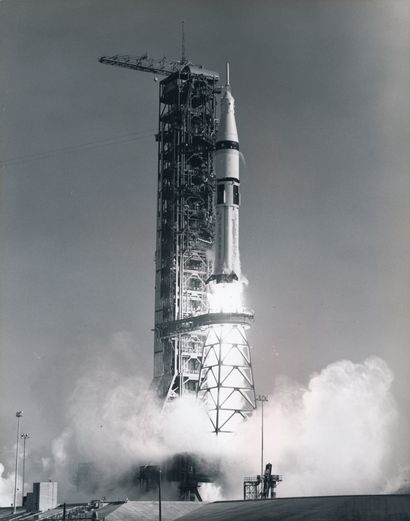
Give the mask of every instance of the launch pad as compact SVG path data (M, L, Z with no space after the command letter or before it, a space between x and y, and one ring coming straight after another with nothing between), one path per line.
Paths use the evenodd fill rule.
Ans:
M158 145L157 227L155 265L154 386L164 404L187 393L195 395L204 402L214 434L233 432L238 424L257 408L251 361L251 350L245 333L255 318L253 313L246 311L242 301L242 285L239 252L239 218L240 196L239 165L239 140L235 121L234 100L231 91L228 63L225 86L219 85L219 73L187 61L183 42L181 60L152 59L147 56L133 57L121 55L100 58L100 63L166 76L159 82L159 126L156 138ZM196 464L190 464L186 454L175 468L175 461L170 468L177 469L180 499L199 498ZM140 479L147 487L152 481L157 467L148 466L141 469ZM222 93L220 120L217 116L217 96ZM168 482L177 475L168 469L166 473Z
M201 485L205 483L212 483L218 474L218 469L202 458L189 454L176 454L160 465L145 465L140 467L140 471L138 477L140 484L140 488L143 494L159 491L162 487L160 494L163 499L176 499L180 501L197 501L202 502L202 498L200 492Z

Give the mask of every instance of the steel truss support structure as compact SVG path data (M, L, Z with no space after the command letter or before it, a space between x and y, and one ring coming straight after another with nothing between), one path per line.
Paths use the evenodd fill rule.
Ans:
M210 326L204 346L203 357L198 389L198 396L206 403L213 430L216 434L232 432L235 426L255 410L256 406L256 400L251 361L250 347L247 339L244 324L226 323Z
M168 400L188 392L196 392L199 378L203 345L205 336L203 331L182 331L176 326L180 321L206 313L208 309L206 282L211 273L210 254L214 238L214 206L215 176L213 168L213 153L216 129L216 95L219 91L217 73L187 64L160 82L159 131L157 135L159 160L158 175L155 312L154 383L160 396Z

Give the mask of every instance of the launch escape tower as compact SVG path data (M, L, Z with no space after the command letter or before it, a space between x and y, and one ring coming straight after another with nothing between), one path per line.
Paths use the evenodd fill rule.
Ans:
M256 407L249 346L245 335L240 333L253 321L253 315L242 310L228 313L221 310L209 312L207 283L212 273L211 253L214 241L216 180L213 163L217 127L216 110L216 96L221 92L218 73L193 65L186 60L183 53L182 60L176 61L150 59L147 55L135 58L124 55L99 58L101 63L152 73L166 77L159 83L159 129L156 139L158 143L158 174L155 299L154 383L159 395L167 401L188 392L194 393L199 390L206 398L218 396L215 407L232 408L225 415L224 424L237 413L244 417ZM218 365L225 364L224 382L217 374L212 360L216 357ZM232 353L227 357L221 357L221 348L230 344ZM218 423L210 415L214 432L222 432ZM239 372L242 382L239 386L231 377ZM220 395L228 396L228 401L218 402ZM202 355L207 357L207 366L203 368ZM213 330L218 338L213 342Z

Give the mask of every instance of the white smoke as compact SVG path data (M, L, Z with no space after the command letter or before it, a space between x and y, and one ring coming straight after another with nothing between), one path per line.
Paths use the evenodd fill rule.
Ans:
M390 390L393 376L386 363L379 358L372 357L359 364L348 361L340 361L330 365L312 377L307 387L281 379L265 408L265 462L272 462L274 472L284 475L284 481L278 486L278 493L283 496L366 493L381 493L385 487L386 481L385 470L390 456L391 442L397 419L396 406ZM260 431L260 412L243 427L243 437L249 441L245 448L254 438L254 445L259 445L258 439L253 436Z
M5 507L11 505L13 501L14 485L15 474L13 473L3 476L4 470L4 465L0 463L0 507Z
M101 485L99 492L104 493L104 487L121 481L121 476L142 464L157 464L176 453L191 452L221 463L223 474L220 482L202 487L206 499L241 498L243 476L260 474L260 409L235 434L214 436L210 431L210 424L205 411L193 397L183 397L164 409L151 390L147 379L134 376L138 357L130 338L119 335L101 349L101 357L85 364L83 373L79 375L66 408L66 428L52 444L52 455L42 454L45 477L59 481L60 499L74 499L76 491L72 479L79 463L90 462L95 465ZM383 360L373 357L361 363L342 361L331 364L312 377L307 386L280 378L264 408L265 452L264 463L272 462L274 472L284 475L284 481L278 485L277 496L362 493L376 493L386 491L387 481L398 488L402 480L395 480L396 473L386 476L394 430L398 421L395 403L390 390L393 375ZM10 504L13 478L9 476L1 481L0 489L7 498L4 504Z
M163 404L157 399L148 379L134 376L138 369L138 358L132 339L126 333L117 334L106 346L101 346L100 357L91 359L85 363L66 406L66 429L52 442L52 458L43 458L43 468L47 476L60 481L60 490L69 497L78 497L73 478L80 463L89 463L104 487L116 488L114 483L122 481L126 472L135 474L140 464L157 464L176 453L187 452L199 453L198 446L206 448L211 437L206 411L199 407L195 397L188 396L172 403L163 410Z
M378 358L370 358L361 363L342 361L333 363L311 378L306 388L285 379L280 380L265 407L265 460L273 463L274 471L284 475L284 481L279 486L277 493L281 496L381 492L386 485L385 468L389 458L391 438L397 419L396 406L390 391L393 375L384 361ZM68 412L69 427L53 445L54 460L62 469L74 453L76 461L94 461L111 473L117 475L126 468L146 463L156 463L177 452L191 452L220 459L225 474L222 492L216 487L206 495L239 497L243 475L256 474L260 472L260 411L247 421L235 435L214 437L210 431L206 413L192 397L185 397L173 403L161 413L161 405L149 389L146 381L130 376L124 377L115 370L102 372L98 363L93 370L79 379L72 395Z
M397 474L387 479L385 488L383 492L387 494L392 494L396 493L401 494L410 494L410 464L401 464L398 470Z
M155 463L172 454L183 451L194 451L197 446L206 446L209 428L205 411L200 409L194 397L187 396L169 405L164 411L145 380L131 377L121 379L116 375L102 379L99 385L88 375L78 382L73 394L68 412L70 425L53 444L53 452L55 461L62 465L66 463L72 450L85 461L103 462L112 471L116 470L120 471L133 463Z

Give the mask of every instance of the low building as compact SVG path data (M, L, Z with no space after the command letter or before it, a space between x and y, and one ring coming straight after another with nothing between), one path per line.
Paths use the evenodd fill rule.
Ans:
M57 499L57 494L58 486L57 482L47 481L49 482L41 482L33 483L33 492L27 494L25 505L28 512L43 512L57 507L58 502Z

